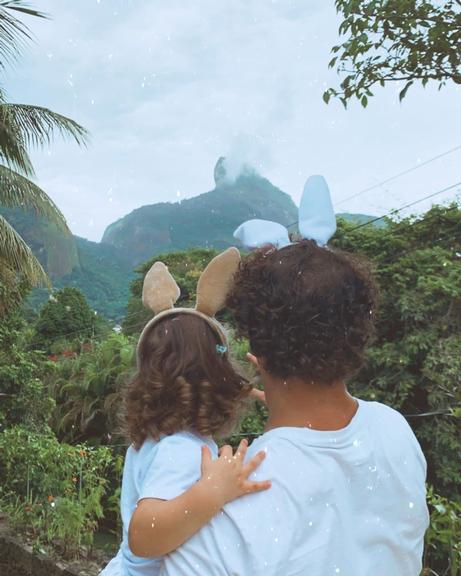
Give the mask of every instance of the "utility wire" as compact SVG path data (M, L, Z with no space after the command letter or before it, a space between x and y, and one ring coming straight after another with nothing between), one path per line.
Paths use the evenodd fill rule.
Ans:
M412 228L421 224L427 223L427 219L423 218L408 225L405 230L397 230L391 231L381 237L383 239L393 236L398 236L404 233L408 228ZM113 322L120 322L124 320L145 314L147 310L143 309L138 311L117 319L113 320ZM456 233L451 236L446 237L442 237L433 242L432 245L440 243L440 242L449 240L453 238L461 237L461 230L460 233ZM143 327L147 321L142 320L141 322L137 322L130 327L134 329ZM397 255L400 258L405 255L419 249L417 246ZM81 330L76 330L62 335L60 337L66 337L81 332ZM355 227L346 232L351 232L372 222L371 221ZM410 205L407 205L393 212L395 213L404 209ZM447 190L445 189L429 196L433 196ZM419 202L429 197L426 197L415 202ZM381 218L387 217L387 215L380 217ZM453 186L461 184L459 183ZM449 209L454 209L454 207Z
M430 194L426 196L420 198L412 202L397 209L394 209L381 216L372 219L357 226L348 231L350 232L357 229L367 226L383 219L390 216L397 214L403 210L419 203L448 191L461 185L461 181L458 182L443 189ZM285 226L288 228L298 224L299 220Z
M441 409L443 410L429 411L431 412L418 413L402 414L406 419L423 418L442 416L453 417L453 413L452 409ZM231 434L228 439L236 437L241 438L253 437L257 437L263 434L265 432L257 431L250 431L246 432L243 432ZM107 444L102 446L112 449L119 448L127 448L132 445L129 443L119 443L115 444Z
M461 185L461 181L458 182L443 189L430 194L426 196L420 198L395 210L392 210L382 216L378 217L356 226L348 232L352 232L381 220L389 216L392 216L399 213L403 210L413 206L421 202L434 197L448 191L453 189Z
M439 159L461 149L461 145L459 145L453 148L452 148L425 161L413 166L394 175L376 184L370 186L339 201L340 202L335 205L339 206L350 200L359 196L365 193L378 188L407 174L408 174Z

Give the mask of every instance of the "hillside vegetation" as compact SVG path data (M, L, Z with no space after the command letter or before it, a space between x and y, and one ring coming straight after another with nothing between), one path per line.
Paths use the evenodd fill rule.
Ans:
M232 232L245 220L255 218L273 220L288 226L297 222L297 208L290 196L273 185L249 166L233 181L227 177L224 161L222 157L215 166L215 188L207 193L177 203L158 203L141 207L107 227L100 244L61 231L58 227L32 212L19 209L0 208L31 247L35 255L52 279L54 288L58 289L68 286L80 289L96 311L114 322L119 322L124 314L128 300L130 283L134 276L134 269L153 255L192 248L206 248L223 249L235 244ZM49 297L48 290L35 290L30 301L35 310ZM368 215L343 213L341 217L359 223L366 222L374 217Z

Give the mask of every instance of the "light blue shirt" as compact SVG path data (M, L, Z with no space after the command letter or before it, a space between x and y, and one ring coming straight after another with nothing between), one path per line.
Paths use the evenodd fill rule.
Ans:
M124 467L121 496L121 513L123 525L123 539L118 553L100 574L100 576L157 576L163 559L159 558L144 559L133 555L128 546L128 530L131 518L139 500L146 498L169 500L181 495L200 478L201 460L201 445L208 444L213 455L217 457L217 447L213 440L199 436L189 432L180 432L155 441L148 438L138 451L131 445L127 451Z
M397 412L380 403L359 401L358 411L348 426L335 432L289 427L272 429L253 442L248 452L248 458L263 448L268 454L253 478L272 480L272 488L265 492L248 495L228 504L211 522L176 551L164 557L162 576L417 576L421 573L424 534L428 524L425 488L426 463L418 443L406 420Z

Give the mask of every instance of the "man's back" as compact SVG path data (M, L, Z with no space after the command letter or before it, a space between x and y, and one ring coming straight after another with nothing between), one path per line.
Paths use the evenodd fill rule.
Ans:
M263 448L267 449L267 458L257 473L257 478L273 480L273 487L269 492L251 495L229 504L219 516L165 560L164 574L170 576L196 575L269 576L418 576L421 569L423 538L428 519L425 497L425 460L411 429L400 414L379 403L360 401L359 409L347 427L332 433L305 428L274 428L255 441L249 451L249 456Z

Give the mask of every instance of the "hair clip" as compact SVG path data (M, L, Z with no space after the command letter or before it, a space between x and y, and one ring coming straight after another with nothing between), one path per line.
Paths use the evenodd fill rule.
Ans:
M228 350L227 346L223 345L216 345L216 350L219 354L224 355L227 351Z

